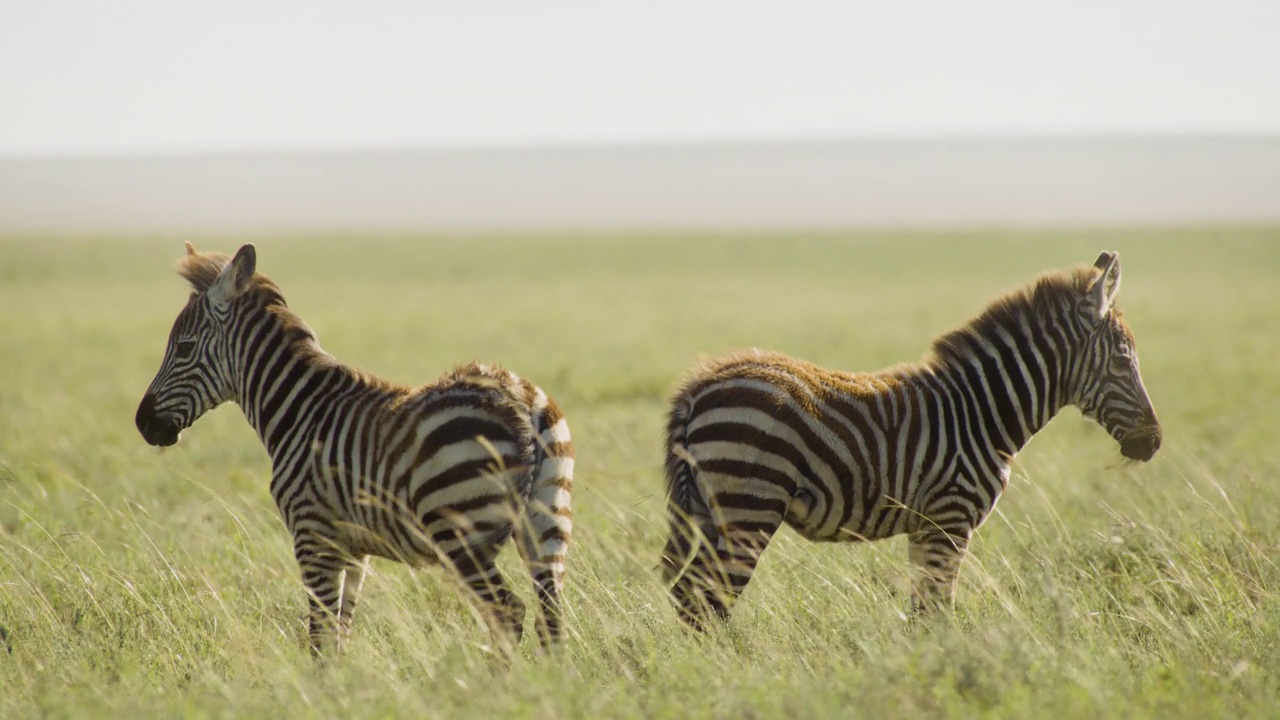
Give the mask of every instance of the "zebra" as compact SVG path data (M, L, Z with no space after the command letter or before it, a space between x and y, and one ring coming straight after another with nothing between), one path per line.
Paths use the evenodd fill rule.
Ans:
M518 644L525 614L523 603L508 587L494 560L511 536L533 580L540 607L537 629L544 646L558 640L566 555L572 530L571 499L574 453L566 418L543 390L501 367L474 363L458 367L434 383L411 389L344 364L322 350L313 331L288 307L278 285L256 271L256 249L244 244L233 258L214 252L199 252L189 243L177 269L193 290L173 325L161 366L137 407L136 426L148 444L168 447L203 414L226 400L237 402L273 460L270 492L290 533L309 600L309 641L312 654L322 656L331 641L339 651L346 642L370 555L417 565L441 564L453 570L472 595L497 636Z
M1114 302L1121 280L1118 254L1104 251L1093 265L1048 274L999 298L967 324L936 339L927 359L868 374L826 369L785 355L758 351L738 352L697 366L674 395L667 419L665 464L669 535L659 566L681 620L699 630L712 618L728 619L732 603L741 595L772 535L784 523L810 541L865 541L907 534L913 611L922 612L953 607L956 577L971 538L1007 487L1013 456L1066 405L1074 405L1116 439L1125 459L1148 462L1161 445L1162 430L1139 372L1134 336Z

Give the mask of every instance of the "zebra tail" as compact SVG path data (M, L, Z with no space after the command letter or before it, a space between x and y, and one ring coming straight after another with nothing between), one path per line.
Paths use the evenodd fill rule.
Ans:
M682 394L675 399L668 419L664 468L666 479L666 501L670 535L661 559L661 570L664 581L670 582L680 575L691 554L700 541L700 534L709 530L710 512L697 484L695 462L687 448L687 427L692 408L689 399Z

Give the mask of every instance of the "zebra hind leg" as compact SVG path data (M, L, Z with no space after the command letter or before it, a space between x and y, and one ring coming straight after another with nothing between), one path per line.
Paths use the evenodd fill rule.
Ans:
M715 550L704 541L698 544L695 555L689 565L676 575L670 593L671 600L681 621L694 630L705 630L709 621L713 618L728 621L729 610L726 598L724 577L716 571L717 559Z
M524 517L516 522L516 546L531 578L540 609L536 619L536 629L542 646L547 647L558 641L561 634L561 602L564 578L564 560L569 540L569 533L558 521L562 516L548 510L536 510L529 506ZM569 522L567 518L562 521L566 526Z
M505 579L495 564L497 551L464 547L447 558L458 576L476 600L500 643L509 643L512 649L519 645L522 636L525 611L524 604L508 586Z
M661 555L660 568L662 579L670 585L670 599L681 621L694 629L703 630L706 619L713 617L728 619L728 609L717 589L724 586L714 571L717 565L715 546L720 536L709 515L688 511L673 504L668 508L670 536Z
M537 539L547 535L534 533L525 528L517 542L517 546L529 572L540 607L536 622L538 636L543 648L557 643L562 635L561 619L564 567L564 553L568 543L567 534L562 537L554 533L540 544Z
M516 545L531 577L540 607L536 625L541 644L545 647L557 642L561 635L561 607L564 584L565 562L572 534L571 496L573 480L573 451L566 424L562 418L553 423L545 417L540 421L545 427L537 440L545 450L535 467L531 495L524 507L524 512L515 522Z
M677 580L672 590L672 596L682 620L694 629L703 630L711 617L727 622L733 604L744 591L752 576L760 558L782 520L780 516L759 521L737 523L721 527L713 544L703 541L688 568Z

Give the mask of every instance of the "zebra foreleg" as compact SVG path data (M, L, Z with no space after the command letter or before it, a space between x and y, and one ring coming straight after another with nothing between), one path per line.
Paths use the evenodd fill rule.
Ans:
M295 554L302 572L302 579L308 594L309 613L308 634L312 655L318 658L324 654L324 646L331 637L340 651L343 638L339 631L344 603L344 588L348 575L347 571L351 564L350 560L332 548L332 542L309 535L298 535L295 539ZM357 587L350 600L352 611L359 586L363 579L363 568L355 578Z
M363 556L349 562L343 572L343 576L340 607L337 620L337 646L340 651L350 636L355 609L366 574L368 565L368 556Z
M927 613L939 609L952 609L954 605L954 592L960 566L973 530L951 531L932 529L914 533L909 536L909 558L912 568L912 606L916 613Z

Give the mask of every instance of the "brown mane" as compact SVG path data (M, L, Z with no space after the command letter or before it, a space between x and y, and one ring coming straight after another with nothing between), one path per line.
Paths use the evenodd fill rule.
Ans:
M207 292L219 275L231 261L230 257L222 253L190 250L177 264L176 271L191 284L193 291L200 293ZM265 275L255 272L246 293L265 292L267 296L262 304L288 307L277 284Z
M997 327L1016 328L1020 317L1034 317L1061 311L1065 307L1073 307L1081 302L1086 291L1100 275L1100 269L1088 266L1079 266L1069 271L1052 271L1023 286L1009 292L993 301L981 312L963 326L937 337L932 344L933 361L952 359L968 354L974 342L993 335ZM1119 319L1117 310L1112 313ZM1028 324L1036 326L1034 321Z
M275 282L263 274L255 272L243 297L252 297L251 302L264 308L276 318L289 343L295 351L309 357L310 361L344 368L374 386L390 389L404 388L399 384L342 364L319 346L316 334L299 315L289 308L281 290ZM232 261L229 256L218 252L190 251L177 264L177 272L191 284L193 290L196 294L207 292L222 271Z
M195 292L202 293L208 290L221 272L229 263L231 258L224 254L216 252L196 252L185 255L177 264L177 272L190 283Z

